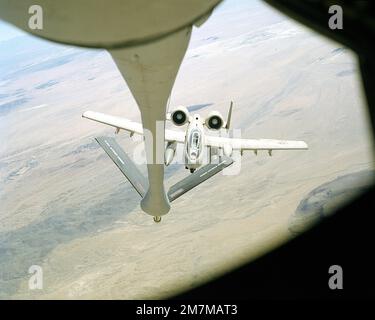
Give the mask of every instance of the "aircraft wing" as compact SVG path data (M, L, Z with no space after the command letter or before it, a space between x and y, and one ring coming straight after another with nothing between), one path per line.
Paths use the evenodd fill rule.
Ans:
M175 200L187 192L223 170L234 162L231 158L224 156L219 157L217 163L210 163L202 167L175 184L169 189L168 193L168 197L171 202Z
M244 139L223 137L211 136L206 136L206 145L213 147L222 148L229 147L233 150L238 150L242 151L247 150L255 150L253 151L262 150L303 150L308 149L308 145L303 141L282 140L264 139Z
M148 181L143 175L131 159L122 149L119 145L114 138L106 137L104 136L95 138L95 139L108 155L124 175L129 181L141 197L144 197L148 188Z
M117 129L121 129L130 132L132 135L133 133L143 135L143 128L141 123L135 122L121 117L113 116L97 112L91 111L87 111L83 113L82 117L101 123L114 127ZM184 143L185 139L185 132L179 131L170 130L166 129L165 132L165 140L171 142L175 141L179 143Z
M0 18L5 20L29 32L46 39L71 45L107 49L127 84L140 110L142 119L142 127L148 129L152 134L151 139L145 134L145 144L148 172L149 187L141 202L141 208L150 215L159 216L166 214L171 208L164 187L164 162L163 155L156 152L165 144L164 131L157 135L157 122L165 120L167 103L178 71L188 46L193 25L198 27L204 23L221 0L151 0L84 0L80 1L70 0L62 1L40 0L36 6L33 0L14 1L0 0ZM43 21L47 24L43 28Z

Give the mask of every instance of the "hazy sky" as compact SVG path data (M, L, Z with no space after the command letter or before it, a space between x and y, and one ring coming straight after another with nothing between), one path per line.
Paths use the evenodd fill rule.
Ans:
M24 34L24 32L17 28L12 26L9 24L0 20L0 42L6 40L16 37L20 35Z

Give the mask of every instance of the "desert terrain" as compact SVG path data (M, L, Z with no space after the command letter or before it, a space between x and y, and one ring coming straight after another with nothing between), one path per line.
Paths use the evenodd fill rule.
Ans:
M23 34L0 43L0 299L113 299L164 298L218 276L245 262L254 259L291 238L289 221L302 199L314 189L341 176L373 168L373 144L356 59L351 51L325 39L277 12L259 1L228 0L218 8L202 27L194 29L190 45L177 77L170 101L170 107L183 105L203 116L216 109L226 116L230 101L234 101L232 126L242 130L242 137L305 140L309 146L308 151L275 151L270 158L267 152L243 153L240 174L230 176L218 175L173 202L172 209L158 225L139 208L139 197L93 138L100 135L114 136L114 129L81 118L83 111L91 110L125 117L140 122L138 107L107 51L84 49L58 45ZM39 264L43 269L43 290L30 290L28 268ZM170 186L189 173L179 164L166 168L166 187ZM116 138L125 150L130 152L141 142L130 139L128 134L121 132Z

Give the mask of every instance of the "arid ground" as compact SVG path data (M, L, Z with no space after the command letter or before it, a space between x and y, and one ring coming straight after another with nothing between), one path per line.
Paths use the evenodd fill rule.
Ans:
M310 148L306 151L275 151L270 158L267 152L245 153L241 160L241 173L232 177L219 174L174 202L170 213L157 225L140 208L138 195L94 140L95 135L114 135L113 129L81 118L81 114L88 109L140 121L140 115L134 99L108 53L98 50L86 50L54 44L24 35L0 43L0 298L23 299L109 299L162 298L197 285L258 256L292 237L288 229L289 219L301 201L311 190L340 176L373 168L372 142L356 59L350 50L327 40L283 16L261 2L227 0L201 28L194 30L191 43L178 75L169 106L184 105L203 116L216 109L226 116L230 101L234 100L233 127L242 129L242 137L305 140ZM33 264L43 267L43 290L30 290L28 270ZM189 173L180 165L173 165L166 170L166 185L170 186ZM138 143L122 132L116 138L129 154Z

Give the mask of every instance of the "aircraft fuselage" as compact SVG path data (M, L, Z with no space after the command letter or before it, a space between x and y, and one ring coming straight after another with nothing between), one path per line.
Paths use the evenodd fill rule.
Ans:
M186 131L186 135L184 147L184 155L185 165L187 169L193 171L202 165L203 160L204 148L205 144L204 143L204 130L203 123L199 114L195 114L190 120Z

